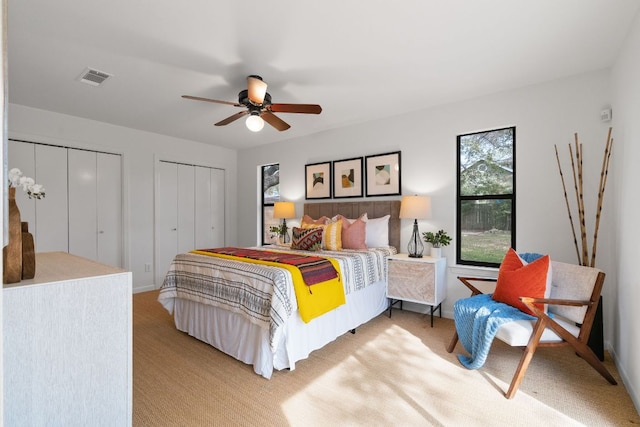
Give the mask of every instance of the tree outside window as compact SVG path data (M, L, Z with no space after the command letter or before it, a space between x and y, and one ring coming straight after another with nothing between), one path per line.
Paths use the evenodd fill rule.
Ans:
M457 217L457 245L456 249L457 263L462 264L494 267L498 267L509 247L515 247L515 127L501 129L462 135L458 135L458 184Z
M262 240L261 244L275 243L278 237L269 231L270 227L278 225L278 220L273 218L274 203L280 201L279 184L279 164L272 164L270 165L265 165L261 167L262 186L261 200L262 212L262 233L261 231Z

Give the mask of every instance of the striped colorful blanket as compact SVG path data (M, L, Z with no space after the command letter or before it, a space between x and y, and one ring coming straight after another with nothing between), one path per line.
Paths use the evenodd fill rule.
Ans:
M206 252L204 253L220 254L262 261L279 263L293 266L298 268L306 285L310 286L339 277L338 273L336 269L329 260L321 257L288 253L259 250L249 248L227 247L222 248L200 249L194 252L199 253Z
M286 252L280 252L247 248L228 247L193 251L192 253L214 257L218 257L250 263L255 263L287 269L291 274L299 312L302 320L306 323L319 316L346 303L345 291L339 271L340 267L337 261L332 259Z

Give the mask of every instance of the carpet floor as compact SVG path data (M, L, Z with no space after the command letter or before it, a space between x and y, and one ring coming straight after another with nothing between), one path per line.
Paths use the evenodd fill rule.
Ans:
M359 327L355 334L348 333L297 363L294 371L276 371L271 379L267 380L253 372L253 368L175 329L172 317L157 301L158 290L133 295L134 364L133 426L395 426L632 426L640 424L640 418L609 355L604 363L619 384L614 387L568 348L542 349L537 351L516 397L508 401L503 395L519 362L521 350L495 341L486 364L479 370L470 371L461 366L454 353L462 351L460 343L453 354L445 352L454 329L453 320L436 318L432 329L426 316L415 312L394 310L391 318L384 314Z

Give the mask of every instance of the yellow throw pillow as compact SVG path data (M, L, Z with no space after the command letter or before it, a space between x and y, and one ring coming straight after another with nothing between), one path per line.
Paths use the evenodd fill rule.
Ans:
M339 221L329 223L324 226L324 238L323 242L324 246L324 249L337 251L342 250L341 234L342 232L342 220L337 220Z

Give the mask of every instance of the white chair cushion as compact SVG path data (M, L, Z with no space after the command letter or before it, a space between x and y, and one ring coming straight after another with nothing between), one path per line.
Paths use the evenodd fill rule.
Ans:
M495 337L511 346L527 346L535 324L535 320L517 320L503 324L499 327ZM553 319L568 331L568 332L577 337L581 329L573 323L568 322L557 316ZM562 340L552 329L546 328L541 337L540 343L551 342L561 342Z

